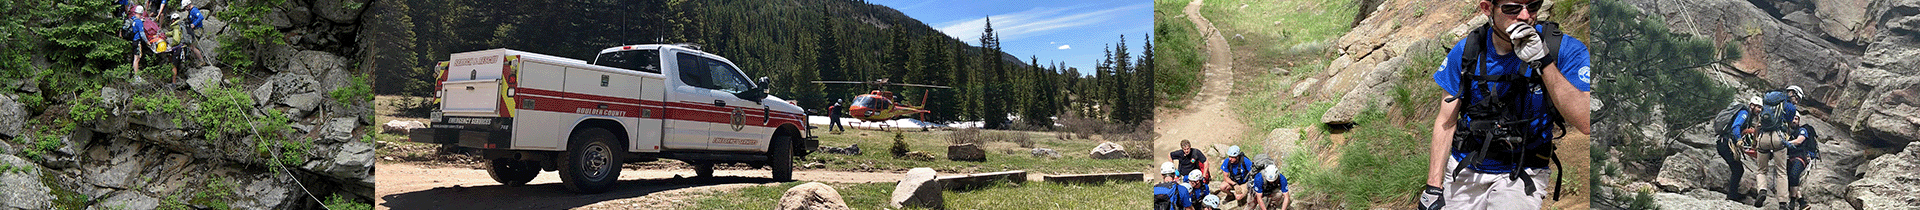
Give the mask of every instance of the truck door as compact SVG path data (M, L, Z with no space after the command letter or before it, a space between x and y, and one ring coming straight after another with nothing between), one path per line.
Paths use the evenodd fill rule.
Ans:
M709 150L740 151L764 151L770 142L767 142L773 131L768 125L767 114L769 107L756 100L741 99L736 94L752 90L755 86L747 77L731 64L722 60L692 55L686 57L697 59L702 64L703 69L681 69L686 72L706 70L704 74L710 78L713 88L709 92L715 102L715 107L720 109L726 117L709 128L711 139L708 144Z
M663 144L664 149L679 149L702 150L708 149L711 130L716 124L723 126L728 115L721 111L725 101L714 96L714 89L718 87L714 85L707 69L705 59L697 56L681 53L662 53L672 55L673 59L668 59L675 68L666 74L670 89L666 95L665 124L663 130L666 134Z

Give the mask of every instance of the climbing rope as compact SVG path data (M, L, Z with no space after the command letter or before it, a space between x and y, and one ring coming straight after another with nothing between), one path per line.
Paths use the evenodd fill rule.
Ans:
M273 153L273 158L270 158L270 161L276 161L272 164L267 165L278 167L281 172L285 174L287 179L292 180L306 196L312 199L317 203L320 204L323 209L331 210L330 207L327 207L325 202L317 198L309 191L306 188L298 179L291 174L290 169L280 164L277 159L281 154L281 147L277 147L274 149L269 151ZM253 136L259 137L258 130L252 123L248 123L250 130Z

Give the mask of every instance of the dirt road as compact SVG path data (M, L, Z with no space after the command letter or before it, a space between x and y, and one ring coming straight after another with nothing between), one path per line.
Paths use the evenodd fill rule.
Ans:
M611 191L598 194L579 194L568 191L563 187L557 172L544 172L525 186L507 187L492 180L485 170L461 167L431 166L403 163L382 163L377 168L376 209L387 209L673 209L687 206L706 192L716 192L766 184L779 184L771 179L769 170L717 170L712 178L678 178L694 176L691 169L645 170L628 169L622 172L617 186ZM904 176L898 173L841 172L828 171L795 171L795 180L846 183L896 182Z
M1200 10L1204 0L1194 0L1184 8L1184 15L1196 25L1197 31L1204 34L1206 38L1206 51L1208 55L1203 72L1205 80L1202 87L1186 110L1171 111L1160 115L1159 120L1155 125L1155 133L1160 134L1154 146L1156 164L1170 160L1164 153L1179 149L1179 141L1190 140L1195 148L1202 148L1214 144L1232 144L1247 129L1234 112L1228 97L1233 91L1233 58L1230 46L1209 20L1202 16ZM1211 159L1217 159L1222 154L1206 154Z

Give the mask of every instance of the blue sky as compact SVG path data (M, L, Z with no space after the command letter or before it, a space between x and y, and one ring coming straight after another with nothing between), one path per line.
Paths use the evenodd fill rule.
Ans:
M976 46L987 17L991 17L994 28L1000 37L1003 50L1026 61L1036 55L1044 66L1049 60L1063 62L1068 66L1079 68L1083 74L1091 73L1095 64L1103 57L1103 46L1120 42L1120 35L1125 35L1129 53L1136 56L1142 51L1143 38L1152 32L1152 1L1070 1L1034 0L940 0L926 1L904 0L869 0L870 3L891 7L925 23L946 34Z

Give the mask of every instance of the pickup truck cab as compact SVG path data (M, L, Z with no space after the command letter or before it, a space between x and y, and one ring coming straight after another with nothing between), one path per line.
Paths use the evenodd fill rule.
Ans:
M493 49L452 54L449 61L440 62L436 94L440 103L429 119L431 127L410 133L410 141L456 145L481 150L493 179L509 186L523 185L543 171L559 171L567 189L585 193L605 192L616 182L622 163L652 161L660 158L681 160L694 166L698 176L711 176L715 163L742 163L757 167L771 167L774 180L791 180L794 156L806 156L819 144L806 125L803 109L783 99L766 94L767 78L752 81L728 59L681 45L646 44L612 47L601 51L593 62L505 49Z

